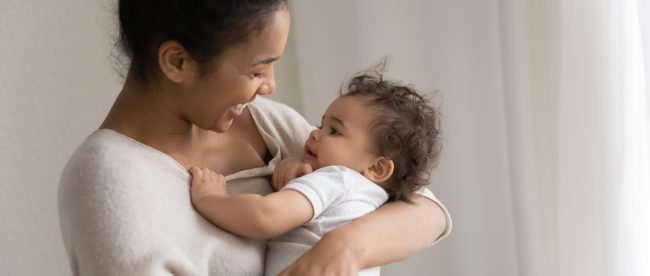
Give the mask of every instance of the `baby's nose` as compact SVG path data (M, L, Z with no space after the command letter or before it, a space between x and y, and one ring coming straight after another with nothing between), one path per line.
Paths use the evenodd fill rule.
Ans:
M317 141L318 137L318 130L313 130L310 134L310 139L316 141Z

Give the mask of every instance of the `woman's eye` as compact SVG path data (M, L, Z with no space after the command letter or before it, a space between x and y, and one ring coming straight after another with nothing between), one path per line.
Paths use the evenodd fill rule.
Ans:
M264 76L264 74L262 73L255 73L251 76L253 76L253 78L263 78Z

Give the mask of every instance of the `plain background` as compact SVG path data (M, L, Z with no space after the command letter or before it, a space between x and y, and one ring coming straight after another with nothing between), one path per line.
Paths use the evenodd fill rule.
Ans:
M384 55L392 56L391 75L426 91L440 90L447 143L440 168L435 170L432 188L454 215L454 230L449 238L405 261L384 267L382 275L517 275L511 200L508 184L505 124L499 72L501 68L498 37L498 9L495 1L430 1L303 1L292 1L292 30L284 57L276 64L278 88L271 97L294 107L315 123L340 86L351 74L374 64ZM113 5L112 0L64 0L60 1L30 0L2 0L0 6L0 195L0 275L70 275L60 233L56 202L59 176L67 159L84 138L98 127L121 87L120 66L116 59ZM341 28L341 36L321 36L326 23ZM347 41L357 41L362 36L373 47L350 49ZM391 29L391 20L406 20L413 27L405 30ZM330 43L329 52L315 52L309 43ZM408 16L374 16L392 10ZM421 16L422 8L426 8L432 16ZM418 52L427 52L427 60L422 60ZM470 112L481 116L465 116Z

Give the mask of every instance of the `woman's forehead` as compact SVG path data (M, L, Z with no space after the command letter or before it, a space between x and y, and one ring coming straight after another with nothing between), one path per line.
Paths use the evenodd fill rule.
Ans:
M284 51L289 31L289 18L288 11L282 9L277 11L272 20L262 30L251 33L249 38L242 42L231 46L224 53L224 58L236 58L241 63L252 67L271 63L281 57Z

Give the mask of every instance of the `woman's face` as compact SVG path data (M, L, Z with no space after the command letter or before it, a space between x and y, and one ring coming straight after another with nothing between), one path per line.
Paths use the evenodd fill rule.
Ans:
M272 93L275 88L274 72L272 63L282 55L288 35L290 19L287 9L280 9L275 15L273 20L262 31L252 33L246 42L232 46L223 53L215 62L213 70L206 76L202 77L197 74L195 79L185 90L182 101L181 107L183 115L191 122L201 128L221 132L228 130L232 123L243 111L244 105L254 100L256 94L265 95Z

